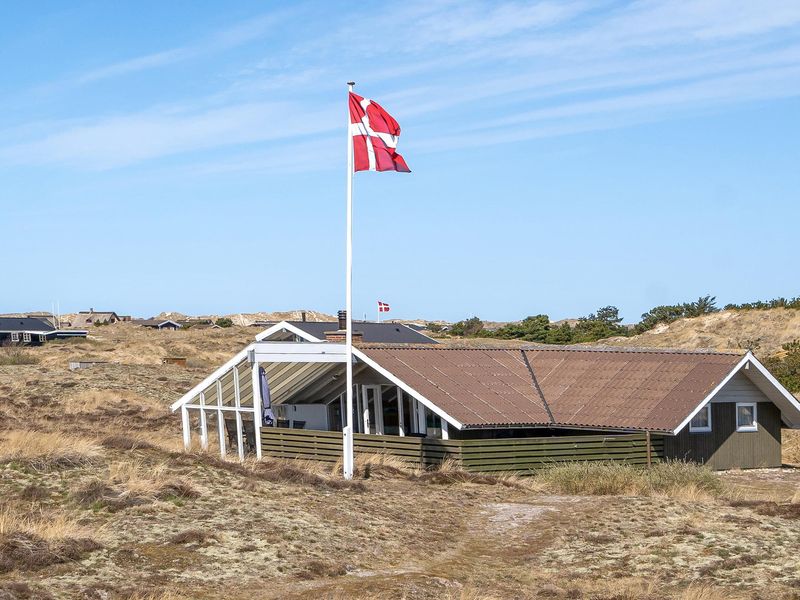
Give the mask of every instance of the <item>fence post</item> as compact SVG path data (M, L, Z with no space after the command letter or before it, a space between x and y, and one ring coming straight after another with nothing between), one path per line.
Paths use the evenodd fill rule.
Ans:
M651 447L651 435L649 429L646 433L646 441L647 463L647 467L650 468L652 464Z

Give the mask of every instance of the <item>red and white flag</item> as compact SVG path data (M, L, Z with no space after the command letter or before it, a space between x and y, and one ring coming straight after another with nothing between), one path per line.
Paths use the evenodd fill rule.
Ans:
M378 311L381 313L390 311L390 307L389 304L381 301L378 301Z
M396 120L378 104L373 101L350 92L349 97L350 119L350 131L352 138L354 154L354 172L361 171L387 171L410 172L405 160L396 150L400 133L400 127Z

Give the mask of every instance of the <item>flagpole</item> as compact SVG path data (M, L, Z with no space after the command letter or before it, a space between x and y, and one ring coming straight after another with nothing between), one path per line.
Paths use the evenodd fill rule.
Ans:
M352 479L354 470L353 417L353 375L352 326L352 245L353 219L352 215L353 164L353 142L350 127L350 110L349 106L350 98L349 94L353 91L354 82L348 82L347 117L347 193L346 242L346 384L346 425L343 429L343 474L345 479Z

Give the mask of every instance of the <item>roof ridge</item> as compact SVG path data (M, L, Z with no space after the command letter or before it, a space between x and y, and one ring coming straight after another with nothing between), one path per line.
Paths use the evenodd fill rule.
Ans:
M634 354L675 354L700 355L744 356L747 352L720 351L712 349L649 348L635 347L616 347L612 346L592 347L568 345L561 346L547 345L524 345L517 347L485 346L470 346L424 345L413 343L385 343L369 342L356 345L362 349L371 349L433 350L508 351L537 351L607 353Z

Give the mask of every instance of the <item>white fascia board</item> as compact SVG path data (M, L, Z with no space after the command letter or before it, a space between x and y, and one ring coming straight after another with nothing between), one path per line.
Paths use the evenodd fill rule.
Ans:
M324 340L317 338L286 321L282 321L257 334L255 338L258 341L262 341L268 338L275 333L282 331L288 331L310 342L323 342Z
M198 384L185 394L177 401L170 406L170 410L174 412L179 409L182 405L189 403L193 398L217 379L240 362L246 359L249 351L253 348L255 344L250 344L221 366L214 371Z
M731 378L742 369L745 365L749 364L756 368L765 378L778 392L797 413L797 419L793 421L795 427L800 427L800 403L764 366L749 350L742 359L722 381L711 392L674 431L673 434L679 433L704 406L713 399Z
M358 349L353 347L353 355L378 372L404 391L412 396L440 417L459 430L463 429L463 424L448 414L436 405L393 374L381 366L376 362Z
M166 320L159 323L158 322L158 327L162 327L166 324L171 323L181 329L182 325L172 320Z
M800 403L794 395L785 388L764 366L754 355L750 355L750 362L775 388L779 393L789 404L793 408L797 411L798 418L792 421L794 428L800 428Z
M703 407L712 400L712 399L748 361L753 358L752 354L748 351L745 355L726 376L703 400L689 415L686 419L679 424L672 433L676 435L686 426Z

